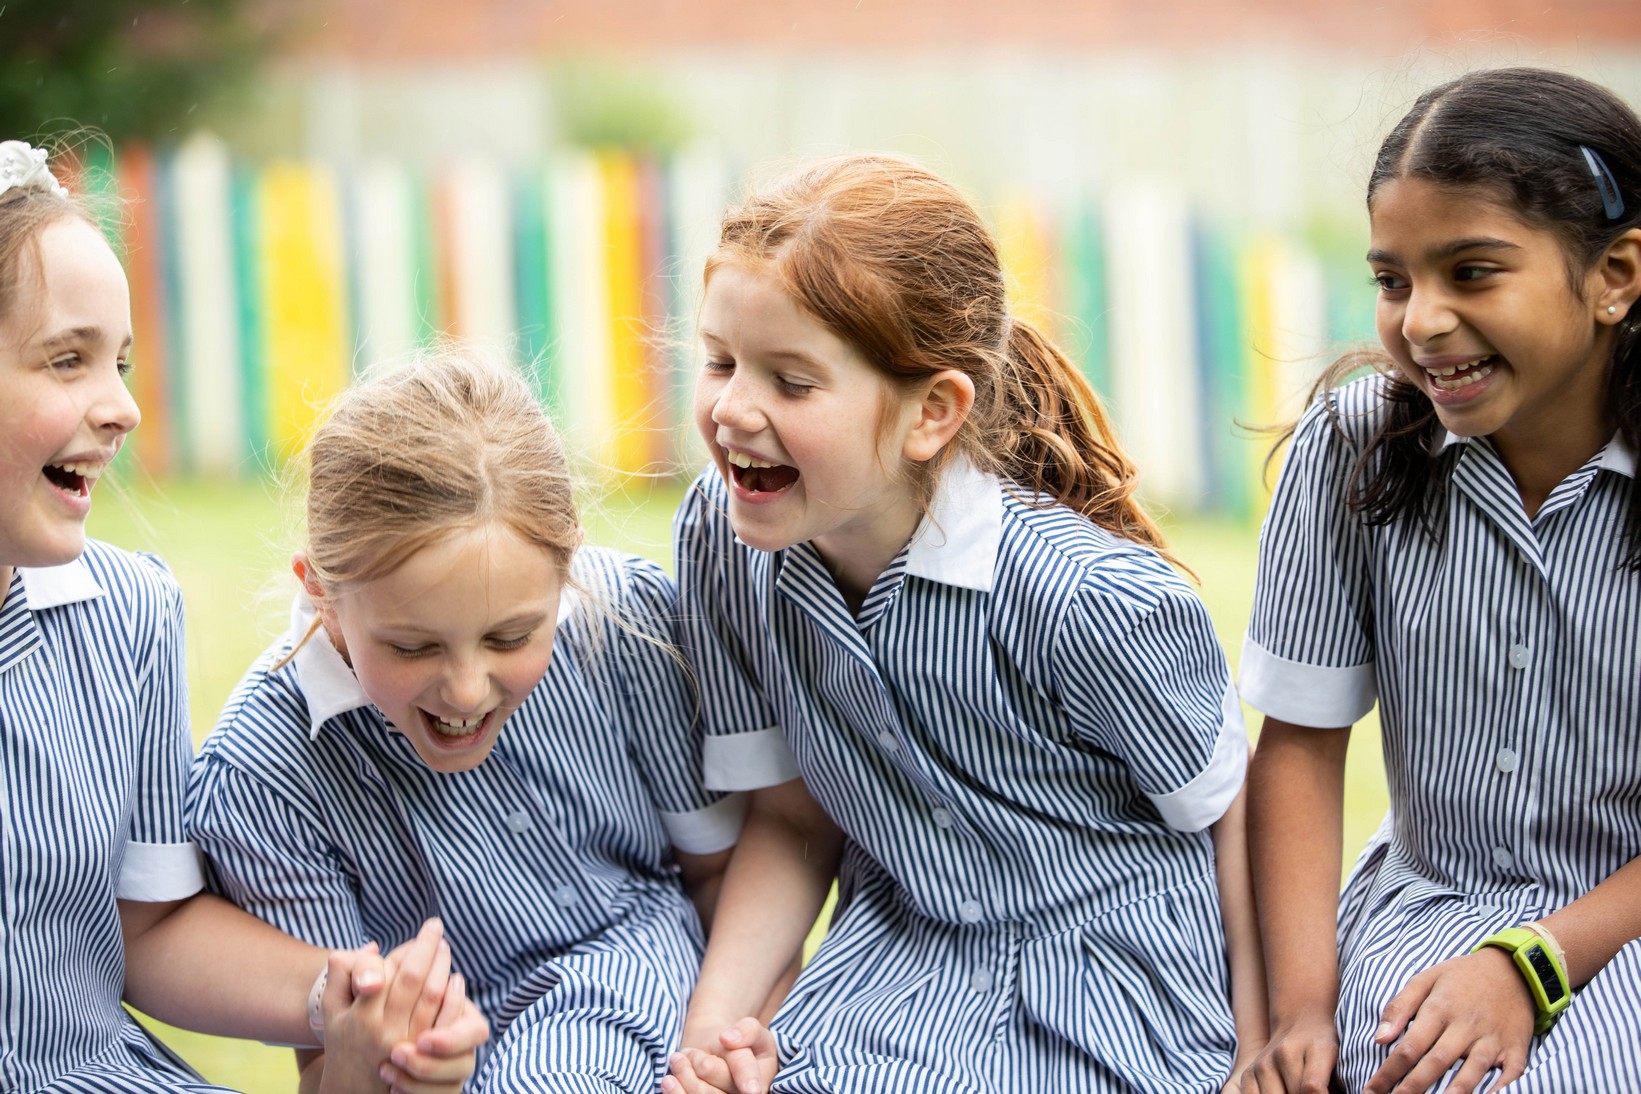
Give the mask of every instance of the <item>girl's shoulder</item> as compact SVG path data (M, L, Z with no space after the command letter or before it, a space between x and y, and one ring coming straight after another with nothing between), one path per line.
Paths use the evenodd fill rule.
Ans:
M1032 498L1017 488L1005 488L1004 525L995 595L1038 606L1039 614L1061 615L1077 606L1097 605L1101 615L1138 621L1166 602L1180 597L1193 602L1198 598L1183 577L1153 548L1113 533L1061 504L1044 504L1047 499Z
M155 554L131 551L96 539L88 539L79 562L107 595L123 601L153 601L169 602L180 599L180 588L166 563Z
M589 594L608 608L622 615L632 612L643 614L672 610L677 594L674 580L658 563L641 556L606 547L587 545L578 549L571 563L571 577L582 592Z
M1373 373L1320 392L1303 411L1294 433L1295 443L1310 445L1338 445L1360 452L1383 427L1390 411L1389 399L1390 379L1382 374Z

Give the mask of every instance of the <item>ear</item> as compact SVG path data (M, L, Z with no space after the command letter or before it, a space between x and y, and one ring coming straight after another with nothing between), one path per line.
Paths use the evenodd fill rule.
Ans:
M1595 272L1600 276L1596 297L1596 322L1614 325L1624 322L1641 295L1641 229L1630 229L1617 238L1597 261ZM1612 313L1607 312L1608 307L1615 309Z
M916 408L902 451L906 458L925 463L939 453L953 438L974 407L974 386L972 380L962 372L952 368L938 373L928 382Z
M325 603L324 590L308 561L305 551L298 551L293 553L291 561L292 570L306 592L316 605Z

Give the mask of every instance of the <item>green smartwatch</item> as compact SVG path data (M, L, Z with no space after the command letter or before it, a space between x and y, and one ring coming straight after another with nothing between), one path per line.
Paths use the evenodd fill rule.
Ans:
M1538 932L1525 927L1512 927L1498 931L1477 944L1472 952L1491 946L1508 951L1527 983L1537 1011L1534 1032L1541 1035L1547 1032L1570 1002L1571 993L1563 960Z

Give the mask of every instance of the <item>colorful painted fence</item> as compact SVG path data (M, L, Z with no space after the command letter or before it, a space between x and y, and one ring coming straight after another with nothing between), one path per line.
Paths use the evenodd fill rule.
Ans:
M298 451L320 408L368 364L400 359L443 335L489 345L525 364L577 450L612 472L688 473L697 458L686 417L694 354L690 331L702 264L740 171L711 155L682 155L662 161L616 152L566 152L525 171L466 161L423 172L401 164L240 163L216 139L201 135L165 151L127 146L101 165L109 185L130 200L124 229L137 338L134 383L146 418L132 445L149 474L256 475L276 467ZM1015 284L1018 310L1054 330L1107 400L1154 498L1181 509L1247 513L1257 507L1259 468L1267 443L1236 423L1268 424L1293 413L1311 375L1339 344L1370 337L1372 297L1357 256L1334 254L1306 240L1208 224L1169 185L1132 182L1056 204L1017 194L985 200Z

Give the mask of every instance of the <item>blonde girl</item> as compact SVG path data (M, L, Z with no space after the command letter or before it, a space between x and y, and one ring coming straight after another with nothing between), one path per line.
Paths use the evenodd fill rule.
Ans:
M480 1091L654 1091L677 1041L703 938L692 891L704 909L740 822L739 802L703 789L693 694L672 644L673 584L655 564L583 544L566 461L558 435L518 372L453 349L355 386L316 433L308 453L307 540L292 562L301 584L288 631L249 669L194 766L189 795L189 830L210 856L225 895L269 922L323 946L398 941L435 914L455 947L455 966L497 1032L471 1088Z

